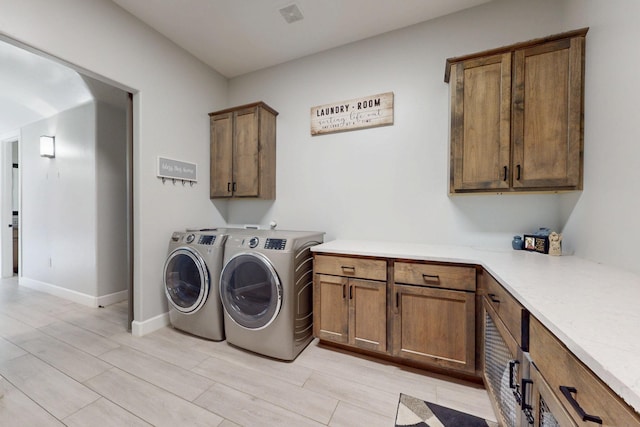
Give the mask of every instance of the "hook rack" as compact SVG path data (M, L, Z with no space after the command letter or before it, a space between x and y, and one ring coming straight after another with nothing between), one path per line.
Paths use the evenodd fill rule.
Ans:
M193 186L196 182L197 181L182 179L170 178L164 177L160 177L162 181L163 184L165 184L167 180L171 180L174 186L178 180L179 181L181 182L184 187L188 181L190 187L194 187Z

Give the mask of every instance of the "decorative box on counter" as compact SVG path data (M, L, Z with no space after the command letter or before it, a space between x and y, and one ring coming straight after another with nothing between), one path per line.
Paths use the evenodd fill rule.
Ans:
M524 242L524 250L533 251L541 253L548 254L549 252L549 236L551 232L549 228L540 227L536 232L530 234L526 234L523 236Z
M523 236L524 240L524 250L533 251L542 253L547 254L549 251L549 236L541 236L533 234L525 235Z

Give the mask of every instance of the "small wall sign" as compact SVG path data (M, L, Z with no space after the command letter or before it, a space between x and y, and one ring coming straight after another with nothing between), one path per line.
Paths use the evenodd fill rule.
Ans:
M161 157L158 157L158 166L157 175L159 178L166 179L179 180L183 182L197 182L197 164Z
M394 118L393 106L394 96L393 91L381 94L375 95L318 106L311 108L311 135L317 135L361 129L381 126L392 125Z

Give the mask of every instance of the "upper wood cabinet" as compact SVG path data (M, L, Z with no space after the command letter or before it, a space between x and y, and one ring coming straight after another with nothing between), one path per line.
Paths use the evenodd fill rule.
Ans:
M451 115L450 192L568 191L582 189L583 169L584 44L588 28L574 31L462 57L448 59L444 80L451 84Z
M277 112L263 102L259 102L210 113L210 198L251 197L266 199L275 199L276 127Z

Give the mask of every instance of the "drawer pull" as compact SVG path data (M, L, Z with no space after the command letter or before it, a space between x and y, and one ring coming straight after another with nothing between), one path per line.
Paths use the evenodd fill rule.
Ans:
M488 296L490 300L494 303L500 303L500 301L497 297L496 299L496 294L490 293L489 292Z
M564 396L569 402L574 409L576 411L583 421L587 421L599 424L602 424L602 419L598 416L587 414L581 407L574 397L572 393L577 393L577 389L573 387L565 386L559 386L560 390Z
M348 271L354 273L355 273L355 267L351 266L341 266L341 269L346 272Z
M425 274L423 273L422 275L424 280L427 281L439 281L439 275L433 275Z

